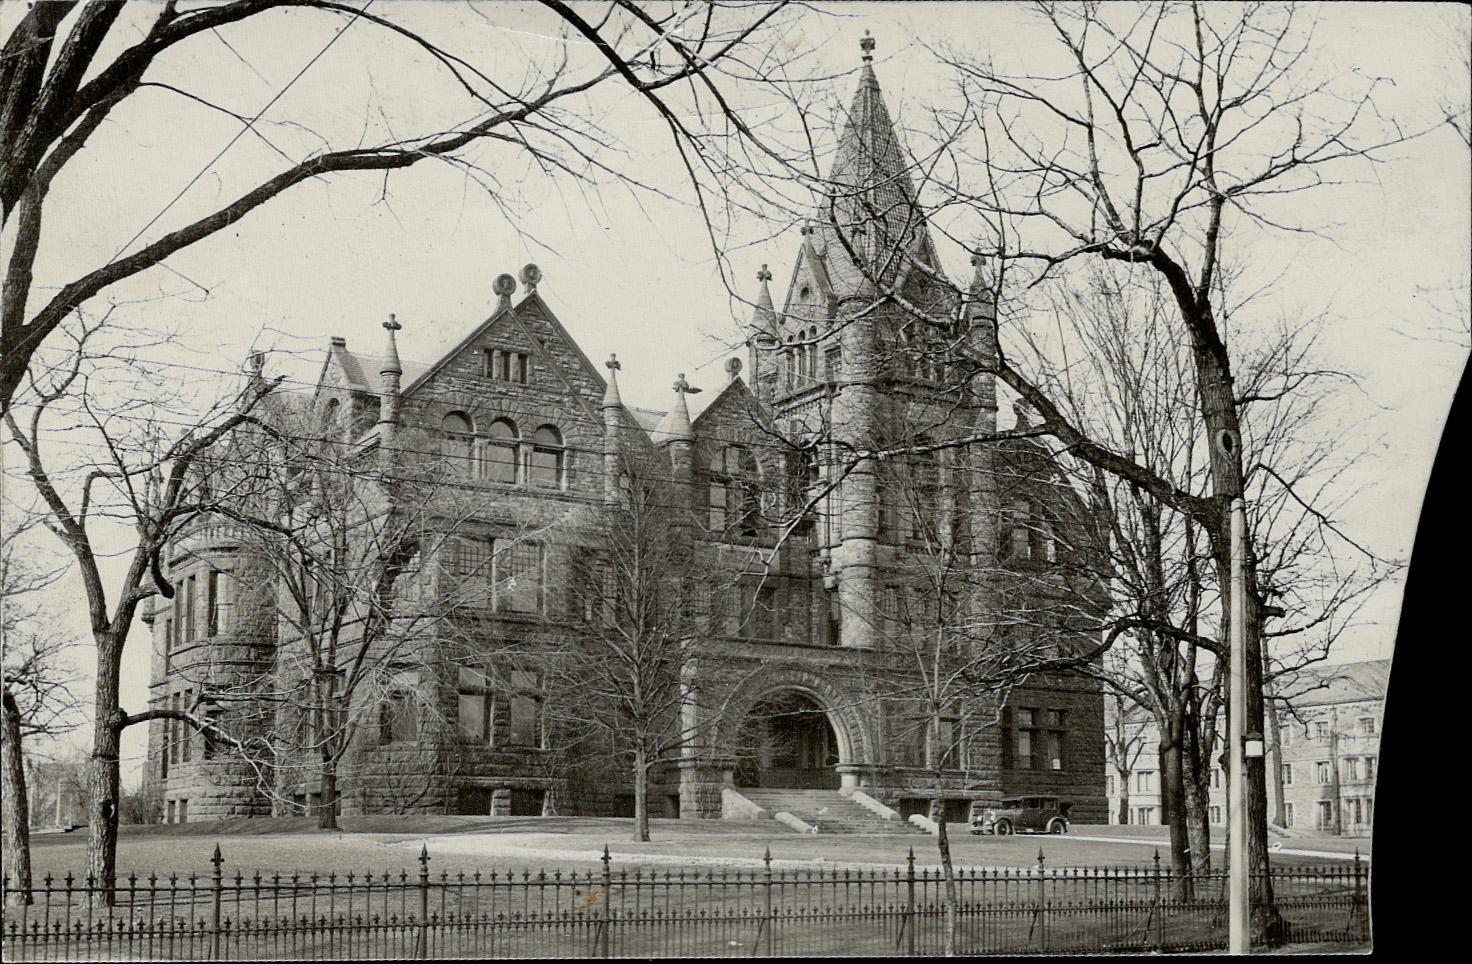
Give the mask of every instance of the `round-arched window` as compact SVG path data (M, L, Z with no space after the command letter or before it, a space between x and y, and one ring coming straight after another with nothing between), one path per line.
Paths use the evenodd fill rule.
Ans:
M562 437L557 428L551 425L543 425L533 433L529 469L529 477L532 484L540 487L557 488L562 484L564 449Z
M468 475L473 453L473 425L468 415L462 412L451 412L444 416L441 423L441 430L444 434L442 441L442 452L451 471L458 475Z
M520 435L515 423L508 419L500 418L492 422L488 431L488 439L485 445L481 471L483 479L494 482L513 484L518 481L519 445Z

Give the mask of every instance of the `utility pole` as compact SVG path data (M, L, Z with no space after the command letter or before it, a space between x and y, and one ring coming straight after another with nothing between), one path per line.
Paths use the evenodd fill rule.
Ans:
M1247 808L1246 775L1244 752L1246 711L1244 626L1246 613L1244 569L1245 557L1245 512L1240 497L1231 501L1231 597L1228 736L1229 771L1229 953L1235 955L1248 954L1250 939L1249 904L1249 876L1247 864Z

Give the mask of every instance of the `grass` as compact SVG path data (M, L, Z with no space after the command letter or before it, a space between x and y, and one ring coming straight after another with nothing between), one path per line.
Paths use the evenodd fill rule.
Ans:
M209 876L214 843L220 843L226 874L416 872L420 846L429 848L434 873L589 870L608 845L616 869L700 867L757 861L768 848L780 867L788 861L814 861L818 865L902 865L913 847L918 868L940 864L934 839L927 836L802 835L779 829L769 822L652 820L652 842L635 844L630 838L631 821L610 818L344 817L342 832L316 830L313 818L220 821L124 828L119 845L120 873ZM1041 849L1049 867L1149 866L1158 844L1080 840L1069 836L973 837L963 832L950 835L955 864L994 867L1032 867ZM36 877L81 874L85 864L86 830L32 839ZM1330 863L1324 859L1274 854L1273 864L1288 867ZM1103 831L1153 830L1144 828L1078 826L1077 835L1092 836ZM1317 840L1291 842L1291 846L1319 847Z

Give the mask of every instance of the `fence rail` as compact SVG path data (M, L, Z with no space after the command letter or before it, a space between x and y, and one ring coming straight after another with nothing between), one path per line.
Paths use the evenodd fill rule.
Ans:
M5 960L194 959L353 959L358 958L767 956L936 954L944 950L947 884L938 868L916 868L912 851L906 867L776 870L768 851L759 870L649 872L614 868L605 848L601 872L430 873L428 850L421 850L417 873L226 876L218 845L209 876L121 877L110 897L91 880L49 878L24 891L4 886L3 946ZM1182 880L1161 867L1158 853L1151 867L1050 868L1041 853L1034 868L957 869L957 951L964 954L1089 953L1202 951L1226 946L1226 877L1219 871ZM1274 868L1269 875L1286 942L1367 944L1370 936L1364 868L1356 853L1353 863L1341 867Z

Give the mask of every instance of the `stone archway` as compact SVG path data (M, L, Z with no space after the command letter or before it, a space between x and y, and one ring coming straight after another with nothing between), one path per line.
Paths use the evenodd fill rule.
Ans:
M829 714L812 694L798 688L786 688L772 692L753 703L741 725L735 748L736 763L734 781L737 787L768 787L837 789L842 783L837 767L844 759L847 747Z

